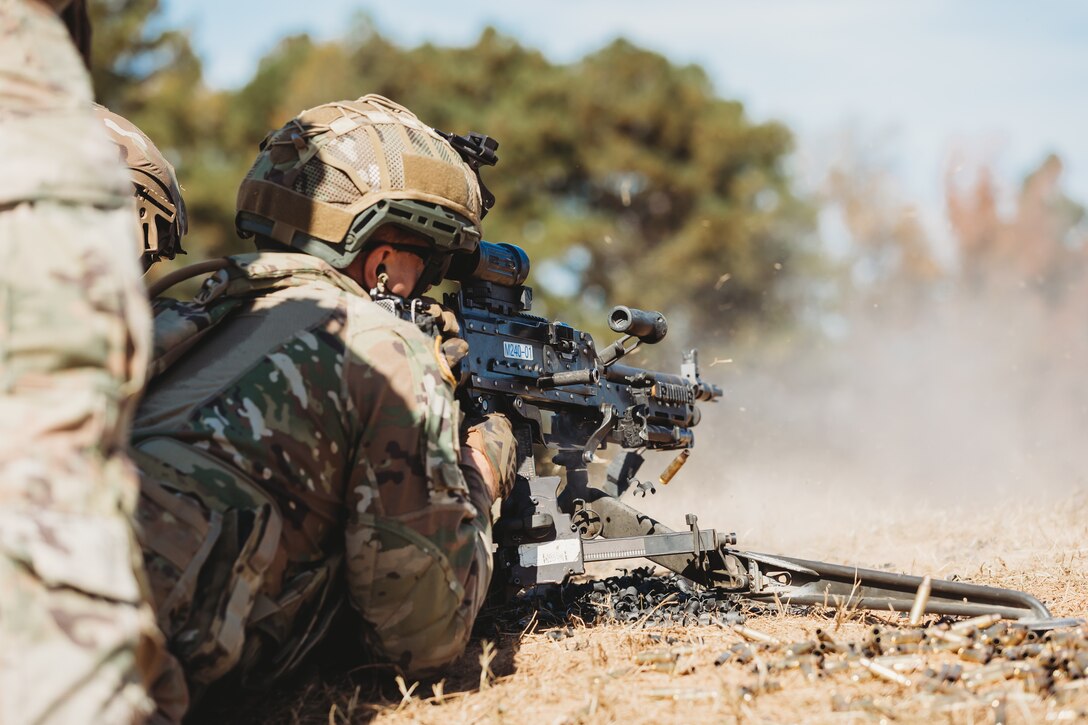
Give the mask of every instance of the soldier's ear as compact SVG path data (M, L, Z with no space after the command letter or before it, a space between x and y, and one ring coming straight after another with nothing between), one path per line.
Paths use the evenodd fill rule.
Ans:
M380 264L375 268L375 273L379 276L386 273L386 267L384 264Z

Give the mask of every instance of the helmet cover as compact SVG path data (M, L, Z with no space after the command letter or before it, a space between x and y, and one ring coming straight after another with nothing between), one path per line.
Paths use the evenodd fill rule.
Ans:
M304 111L265 139L255 162L238 191L236 225L242 236L260 235L321 258L338 268L347 267L358 255L377 228L390 223L427 238L439 252L472 252L479 242L482 201L478 177L448 142L405 108L379 95L367 95L356 100L329 103Z

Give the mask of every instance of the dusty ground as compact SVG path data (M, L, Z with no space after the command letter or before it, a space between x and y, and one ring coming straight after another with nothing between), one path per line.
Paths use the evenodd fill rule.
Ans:
M563 637L532 621L522 631L508 623L485 627L487 639L476 640L455 671L441 683L400 682L330 654L290 685L264 698L222 703L200 714L201 721L316 723L451 723L712 722L793 723L912 722L963 723L1088 721L1088 688L1060 678L1050 690L1038 695L1031 682L1016 678L928 692L923 670L959 663L966 673L981 666L948 653L925 654L922 661L903 665L910 685L885 681L853 663L834 673L776 669L786 659L783 648L755 649L756 658L742 665L733 660L717 666L714 661L743 639L735 631L718 627L639 629L619 625L575 626ZM1045 602L1055 616L1088 616L1088 497L1077 495L1032 503L1021 498L971 502L951 509L869 510L863 521L837 527L803 551L778 552L966 580L1027 591ZM746 624L788 643L813 639L819 627L841 642L862 642L874 626L900 626L905 622L889 614L865 615L818 611L798 613L772 609L752 614Z

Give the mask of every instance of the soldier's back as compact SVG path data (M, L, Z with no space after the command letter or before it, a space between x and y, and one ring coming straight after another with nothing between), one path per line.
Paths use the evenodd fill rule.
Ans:
M123 454L131 408L142 383L148 343L148 315L136 263L138 248L132 223L131 190L113 148L91 118L89 78L63 27L47 4L25 0L0 0L0 206L0 449L0 722L127 722L142 719L152 708L144 687L156 658L158 638L136 572L140 567L129 520L137 485Z
M419 330L375 305L356 284L314 256L273 252L234 257L229 268L207 281L194 302L162 302L156 313L156 360L170 361L152 381L136 415L133 437L136 461L145 477L139 510L145 553L161 623L196 692L237 667L252 681L269 680L290 669L321 634L343 597L337 595L350 493L347 488L362 477L379 486L381 464L359 454L369 438L387 440L395 457L397 437L419 440L420 431L412 410L419 403L410 392L412 358L433 355ZM196 578L218 582L216 591L197 591Z

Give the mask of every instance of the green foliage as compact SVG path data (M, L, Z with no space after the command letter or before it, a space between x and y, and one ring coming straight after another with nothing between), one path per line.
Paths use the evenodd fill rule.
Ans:
M262 60L252 80L236 91L213 93L201 86L199 66L183 33L153 31L156 0L108 0L96 12L97 81L101 95L148 132L176 160L192 217L189 260L247 249L232 233L235 189L266 133L309 106L373 92L394 98L440 129L482 131L500 140L500 164L483 174L499 201L485 223L487 239L522 244L533 258L539 311L580 324L603 320L608 305L620 303L664 310L680 331L702 328L724 336L748 324L787 321L790 285L804 272L814 214L792 191L786 166L792 136L781 123L752 123L739 102L719 98L700 67L678 65L621 39L571 65L552 64L539 52L487 28L472 47L397 47L359 16L350 40L318 43L303 35L285 38Z

